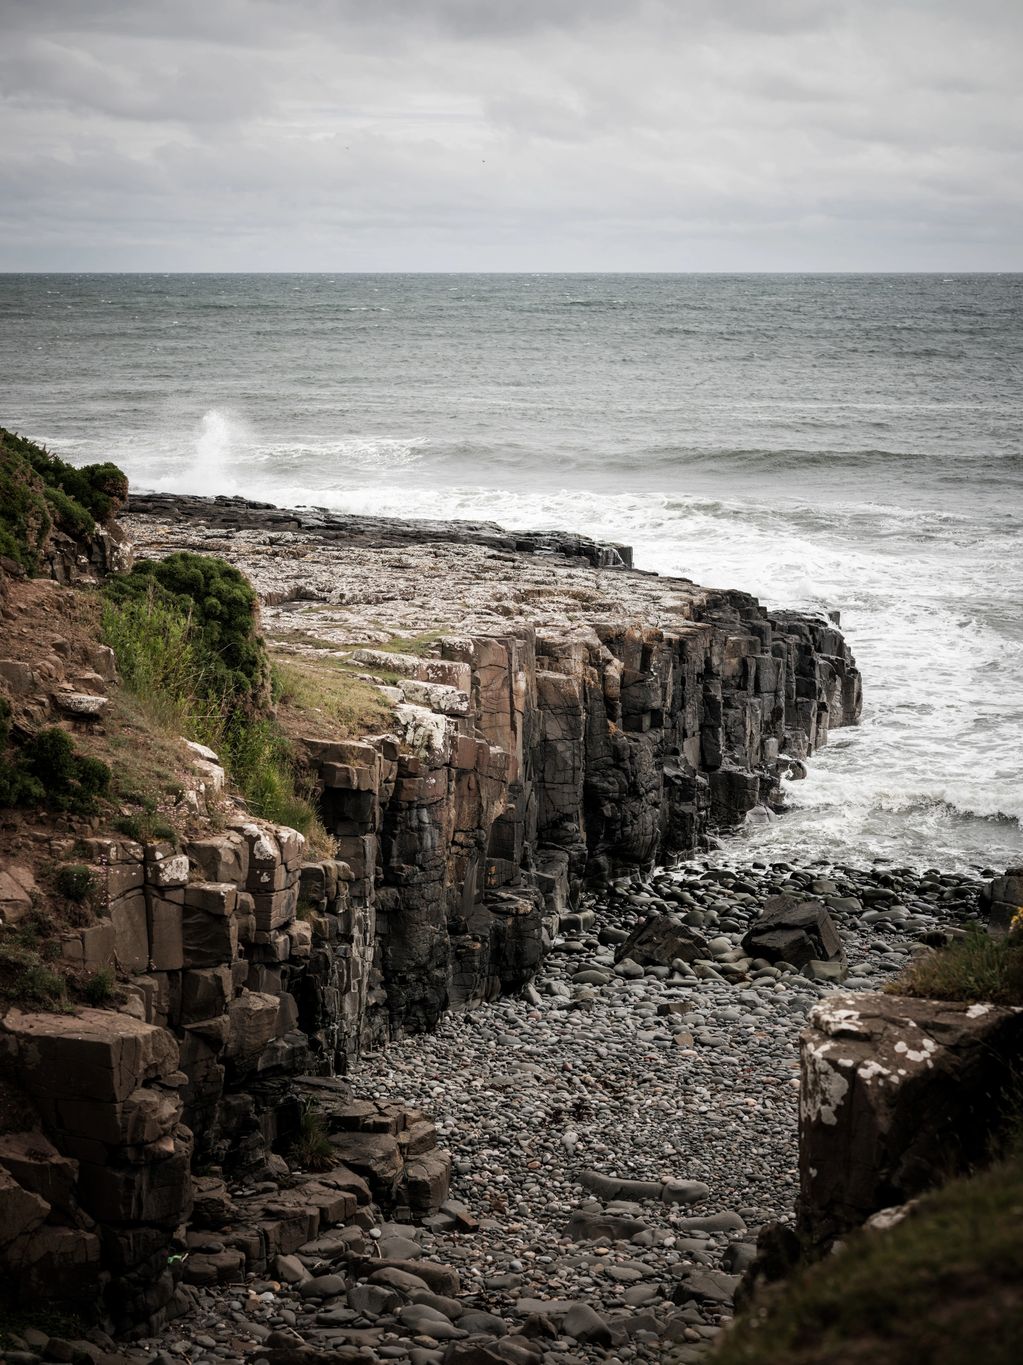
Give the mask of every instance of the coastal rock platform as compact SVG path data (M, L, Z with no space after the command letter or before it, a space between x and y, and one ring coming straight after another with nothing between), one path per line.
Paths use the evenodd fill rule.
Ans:
M239 499L133 495L122 523L139 556L162 556L180 550L220 555L247 573L260 594L265 632L282 657L334 663L373 685L393 708L385 733L297 736L298 747L318 784L324 820L351 872L352 905L371 908L386 988L391 1035L434 1026L441 1014L521 987L535 971L561 916L576 907L582 890L706 846L714 831L738 825L754 810L780 805L782 774L824 744L831 728L857 722L861 705L860 676L835 621L803 614L768 612L750 595L635 571L627 548L556 532L511 533L489 524L390 521L311 510L286 511Z

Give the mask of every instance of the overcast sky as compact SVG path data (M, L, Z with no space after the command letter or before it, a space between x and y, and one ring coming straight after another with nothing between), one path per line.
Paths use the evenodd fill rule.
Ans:
M1017 0L509 0L0 0L0 270L616 270L1023 269L1023 2Z

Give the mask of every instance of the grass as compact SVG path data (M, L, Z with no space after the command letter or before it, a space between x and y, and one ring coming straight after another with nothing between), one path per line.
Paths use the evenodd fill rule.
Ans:
M976 929L949 945L919 958L897 977L886 984L885 990L890 993L961 1002L988 1002L1001 1005L1023 1006L1023 934L1017 930L1005 937L994 937Z
M1019 1358L1019 1342L1023 1329L1023 1242L1018 1229L1023 1210L1023 1159L1018 1154L978 1175L953 1181L923 1200L903 1222L885 1233L864 1231L853 1234L839 1251L756 1300L752 1313L740 1319L708 1360L708 1365L921 1365L1013 1365Z
M382 652L404 654L424 657L429 655L439 640L451 634L451 630L437 629L409 637L393 636L382 644L362 647L375 649Z
M93 973L81 987L81 995L90 1006L98 1007L111 1003L116 995L116 982L113 972L106 967Z
M299 1133L290 1150L291 1160L310 1172L324 1171L337 1165L337 1154L331 1143L322 1117L308 1102L302 1109Z
M274 660L275 687L283 720L289 731L308 730L310 720L326 727L333 736L354 737L386 731L393 723L392 707L376 686L352 675L336 661L278 656Z

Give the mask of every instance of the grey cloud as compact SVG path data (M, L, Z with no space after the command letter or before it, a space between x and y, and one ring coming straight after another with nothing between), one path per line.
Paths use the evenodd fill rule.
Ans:
M0 267L217 268L826 268L911 268L925 257L939 268L1018 265L1021 101L1020 17L1006 6L978 0L968 10L952 0L686 0L625 5L607 0L417 0L332 0L175 0L174 4L0 0L5 42L0 54Z

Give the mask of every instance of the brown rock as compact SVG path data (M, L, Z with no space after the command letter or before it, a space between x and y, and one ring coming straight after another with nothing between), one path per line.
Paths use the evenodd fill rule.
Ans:
M51 1206L65 1211L70 1208L72 1192L77 1175L77 1163L60 1153L41 1132L0 1134L0 1167L7 1171L23 1188L36 1194Z
M420 1218L436 1212L447 1198L450 1184L451 1166L451 1156L446 1151L432 1150L410 1159L406 1171L408 1198L413 1215Z
M0 1023L0 1046L16 1062L19 1078L35 1100L46 1104L52 1114L55 1102L79 1098L96 1103L124 1101L146 1081L177 1070L178 1052L173 1036L162 1029L111 1011L83 1008L73 1016L28 1013L14 1009Z
M834 923L822 901L804 900L792 895L778 895L767 900L761 916L742 939L743 948L752 958L762 958L771 963L785 961L802 968L811 962L839 962L843 957L841 941Z
M36 899L41 895L30 868L18 863L7 863L0 871L0 923L12 925L17 923L32 910Z
M0 1248L7 1247L23 1235L31 1233L43 1223L50 1211L50 1205L39 1195L23 1188L6 1169L0 1169Z

